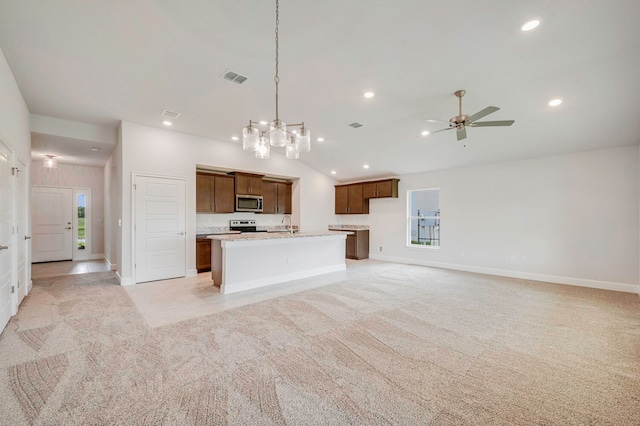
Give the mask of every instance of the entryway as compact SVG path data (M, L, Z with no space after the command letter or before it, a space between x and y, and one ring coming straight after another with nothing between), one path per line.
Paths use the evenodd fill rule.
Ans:
M70 260L85 260L91 258L91 210L91 190L87 188L71 188L34 186L32 191L33 211L32 227L33 231L32 258L32 263Z

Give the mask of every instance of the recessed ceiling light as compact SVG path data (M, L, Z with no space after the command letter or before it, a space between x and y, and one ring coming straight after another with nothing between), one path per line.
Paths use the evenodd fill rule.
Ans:
M422 131L421 134L422 136L426 136L430 134L430 132L425 130L426 131Z
M291 133L293 134L297 134L297 130L292 130Z
M549 100L548 105L554 107L559 105L563 102L562 101L561 99L554 99L550 101Z
M538 19L533 19L526 22L521 26L521 30L526 32L534 29L539 26L540 22Z
M100 148L98 147L92 147L91 150L95 152L100 151Z
M371 98L375 96L375 93L370 91L366 92L364 94L365 99L366 98Z
M231 139L235 141L237 141L240 139L236 136L232 136Z
M161 123L164 124L166 126L171 126L173 123L171 121L165 120Z
M367 169L370 167L368 166L370 165L366 164L362 166L364 167L363 168Z
M265 120L261 121L258 123L262 125L266 125L268 124L267 121L263 121Z
M324 140L324 138L320 137L318 138L317 139L318 142L323 142Z
M331 174L335 175L337 173L334 169L333 171L332 169Z

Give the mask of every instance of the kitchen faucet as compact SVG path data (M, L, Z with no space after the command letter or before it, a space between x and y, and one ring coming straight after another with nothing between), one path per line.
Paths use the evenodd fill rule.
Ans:
M290 233L293 234L293 230L291 216L286 214L285 214L282 219L281 223L285 223L286 219L288 219L288 224L287 228Z

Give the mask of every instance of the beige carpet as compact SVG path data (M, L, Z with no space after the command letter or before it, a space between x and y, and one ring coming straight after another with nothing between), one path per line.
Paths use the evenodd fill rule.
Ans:
M640 299L635 295L523 281L413 266L399 266L388 271L151 330L110 272L35 280L33 290L0 338L0 425L40 424L143 425L314 425L569 424L640 425Z

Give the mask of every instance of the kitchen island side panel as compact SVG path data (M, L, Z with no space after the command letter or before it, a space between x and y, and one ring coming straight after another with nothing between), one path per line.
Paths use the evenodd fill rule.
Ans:
M222 241L221 247L222 281L221 292L226 294L283 282L346 269L345 256L345 242L346 234L340 235L262 240L252 240ZM217 250L212 247L212 254Z

